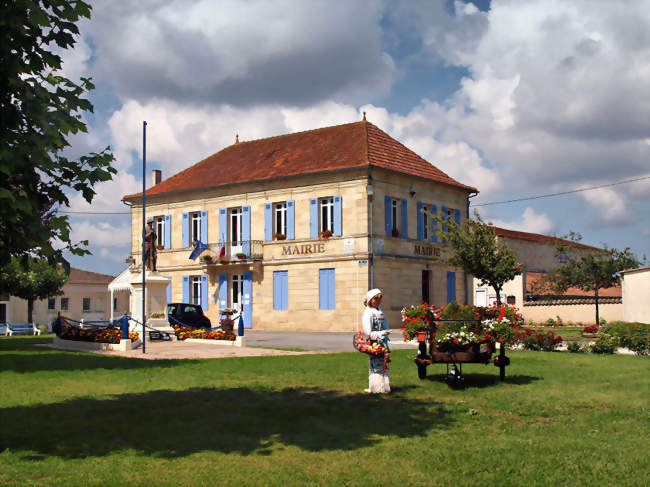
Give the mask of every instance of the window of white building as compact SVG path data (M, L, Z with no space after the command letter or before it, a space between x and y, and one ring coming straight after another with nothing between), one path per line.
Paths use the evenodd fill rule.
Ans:
M334 199L330 197L331 198L322 198L320 201L320 222L319 231L322 232L328 230L334 232Z

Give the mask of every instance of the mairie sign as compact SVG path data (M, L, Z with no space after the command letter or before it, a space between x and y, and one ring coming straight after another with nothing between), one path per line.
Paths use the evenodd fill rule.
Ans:
M417 255L436 257L440 257L441 251L440 253L440 248L431 246L419 245L414 245L414 254Z
M288 245L282 247L282 255L302 255L324 253L325 251L325 243L319 243L317 244Z

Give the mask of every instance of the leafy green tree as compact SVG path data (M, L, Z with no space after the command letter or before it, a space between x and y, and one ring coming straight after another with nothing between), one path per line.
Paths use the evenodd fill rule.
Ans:
M69 266L63 257L64 249L80 256L89 252L84 247L88 243L73 244L70 239L70 226L67 215L57 215L58 206L69 205L67 191L78 191L90 203L95 193L92 187L98 182L110 180L117 171L110 165L113 158L109 148L74 159L66 157L63 153L70 135L88 131L81 114L94 111L92 104L82 96L94 87L89 78L82 78L78 84L60 75L62 59L52 50L73 48L78 31L75 23L82 18L89 18L91 7L82 0L0 0L0 265L5 265L15 255L37 255L47 257L51 262L60 261L68 270ZM64 244L57 246L56 239Z
M67 281L67 277L62 267L57 264L50 264L46 259L24 258L13 257L0 273L0 292L27 300L28 312L28 322L33 324L33 313L34 301L63 294L62 288Z
M549 290L562 295L569 287L576 287L587 292L594 291L595 301L595 311L596 325L600 323L599 312L599 290L610 288L619 283L620 276L619 271L639 267L641 263L628 247L621 251L613 248L587 252L573 248L560 241L556 245L556 255L561 256L567 261L539 280L534 289L536 293L542 293ZM579 235L571 240L580 240Z
M497 304L501 306L501 294L504 284L523 272L522 267L517 261L518 257L515 251L508 246L504 241L498 239L493 226L483 221L479 214L475 212L475 220L466 219L461 225L457 225L453 220L447 219L445 215L428 215L442 222L445 228L438 232L439 237L449 242L455 252L448 262L461 268L479 280L481 285L489 285L496 291Z

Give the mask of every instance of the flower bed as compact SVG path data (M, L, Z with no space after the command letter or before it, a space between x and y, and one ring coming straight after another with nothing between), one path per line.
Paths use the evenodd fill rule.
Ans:
M62 339L66 340L90 342L119 344L122 337L122 330L118 328L80 328L72 326L67 322L65 320L61 325L61 329L57 336ZM134 342L139 339L138 333L129 332L129 338Z
M205 339L218 340L235 341L237 337L235 334L220 330L213 331L202 329L194 329L177 325L172 325L178 340L183 340L192 338L197 339Z

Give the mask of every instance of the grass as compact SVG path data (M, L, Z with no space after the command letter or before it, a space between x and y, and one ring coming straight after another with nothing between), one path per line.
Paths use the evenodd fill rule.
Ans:
M420 485L451 484L455 486L494 485L647 485L650 479L647 455L650 433L648 407L650 359L646 357L509 351L512 362L504 383L498 382L498 368L475 364L465 365L466 387L452 390L444 382L444 365L430 366L428 379L418 381L412 350L394 351L390 379L395 391L389 396L368 396L360 392L367 384L367 359L358 353L192 360L150 361L61 351L31 346L47 338L13 337L0 340L0 485L120 485L188 486L193 485Z

